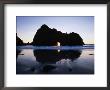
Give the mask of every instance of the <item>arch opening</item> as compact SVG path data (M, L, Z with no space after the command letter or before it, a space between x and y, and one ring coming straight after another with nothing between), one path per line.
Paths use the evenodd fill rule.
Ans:
M60 42L57 42L57 46L60 46Z

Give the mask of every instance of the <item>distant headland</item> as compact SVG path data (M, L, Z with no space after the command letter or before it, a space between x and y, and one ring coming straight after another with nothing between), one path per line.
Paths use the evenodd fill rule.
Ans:
M17 35L16 33L16 44L17 46L22 45L28 45L26 44L30 45L29 44L36 46L57 46L58 44L59 42L60 44L60 46L73 46L80 45L84 45L83 39L81 38L79 34L73 32L68 34L66 33L61 33L63 32L56 30L58 29L52 28L54 29L49 28L46 24L43 24L37 31L33 39L32 43L23 43L23 42Z

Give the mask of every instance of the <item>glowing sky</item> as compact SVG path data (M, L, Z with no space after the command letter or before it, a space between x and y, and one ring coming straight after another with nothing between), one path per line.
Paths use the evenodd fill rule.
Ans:
M33 38L36 32L41 26L41 25L45 24L49 26L50 28L54 28L58 30L59 31L66 33L67 31L67 33L74 32L79 34L83 39L85 44L94 44L94 16L17 16L16 19L16 23L17 33L19 37L23 40L23 42L27 43L28 42L32 42L33 40Z

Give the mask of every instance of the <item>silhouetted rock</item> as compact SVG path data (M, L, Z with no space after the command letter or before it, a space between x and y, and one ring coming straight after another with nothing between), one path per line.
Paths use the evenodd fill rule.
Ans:
M57 43L57 36L56 38L57 33L57 30L49 28L48 26L44 24L45 25L42 25L40 29L38 29L34 37L33 41L33 45L44 46L50 46L57 45L56 41Z
M48 26L44 24L44 25L41 26L37 31L33 39L32 45L33 43L33 45L42 46L56 46L57 45L57 41L58 43L59 41L61 46L65 46L66 44L66 46L79 45L83 45L84 44L83 40L80 36L79 34L73 32L69 34L65 33L63 33L60 31L58 31L54 28L52 29L48 27Z
M60 40L59 39L60 45L64 46L68 46L79 45L83 45L84 44L83 40L80 36L79 34L73 32L69 34L65 33L63 33L63 34Z
M23 45L23 41L17 36L17 32L16 34L16 44L17 46L22 45Z

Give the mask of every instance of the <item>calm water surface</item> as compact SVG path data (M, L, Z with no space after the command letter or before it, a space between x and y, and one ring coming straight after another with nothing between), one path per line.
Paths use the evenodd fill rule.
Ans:
M68 47L70 46L54 47L44 47L37 47L29 45L27 46L17 46L16 61L16 74L94 74L94 46L92 45L78 46L74 46Z

